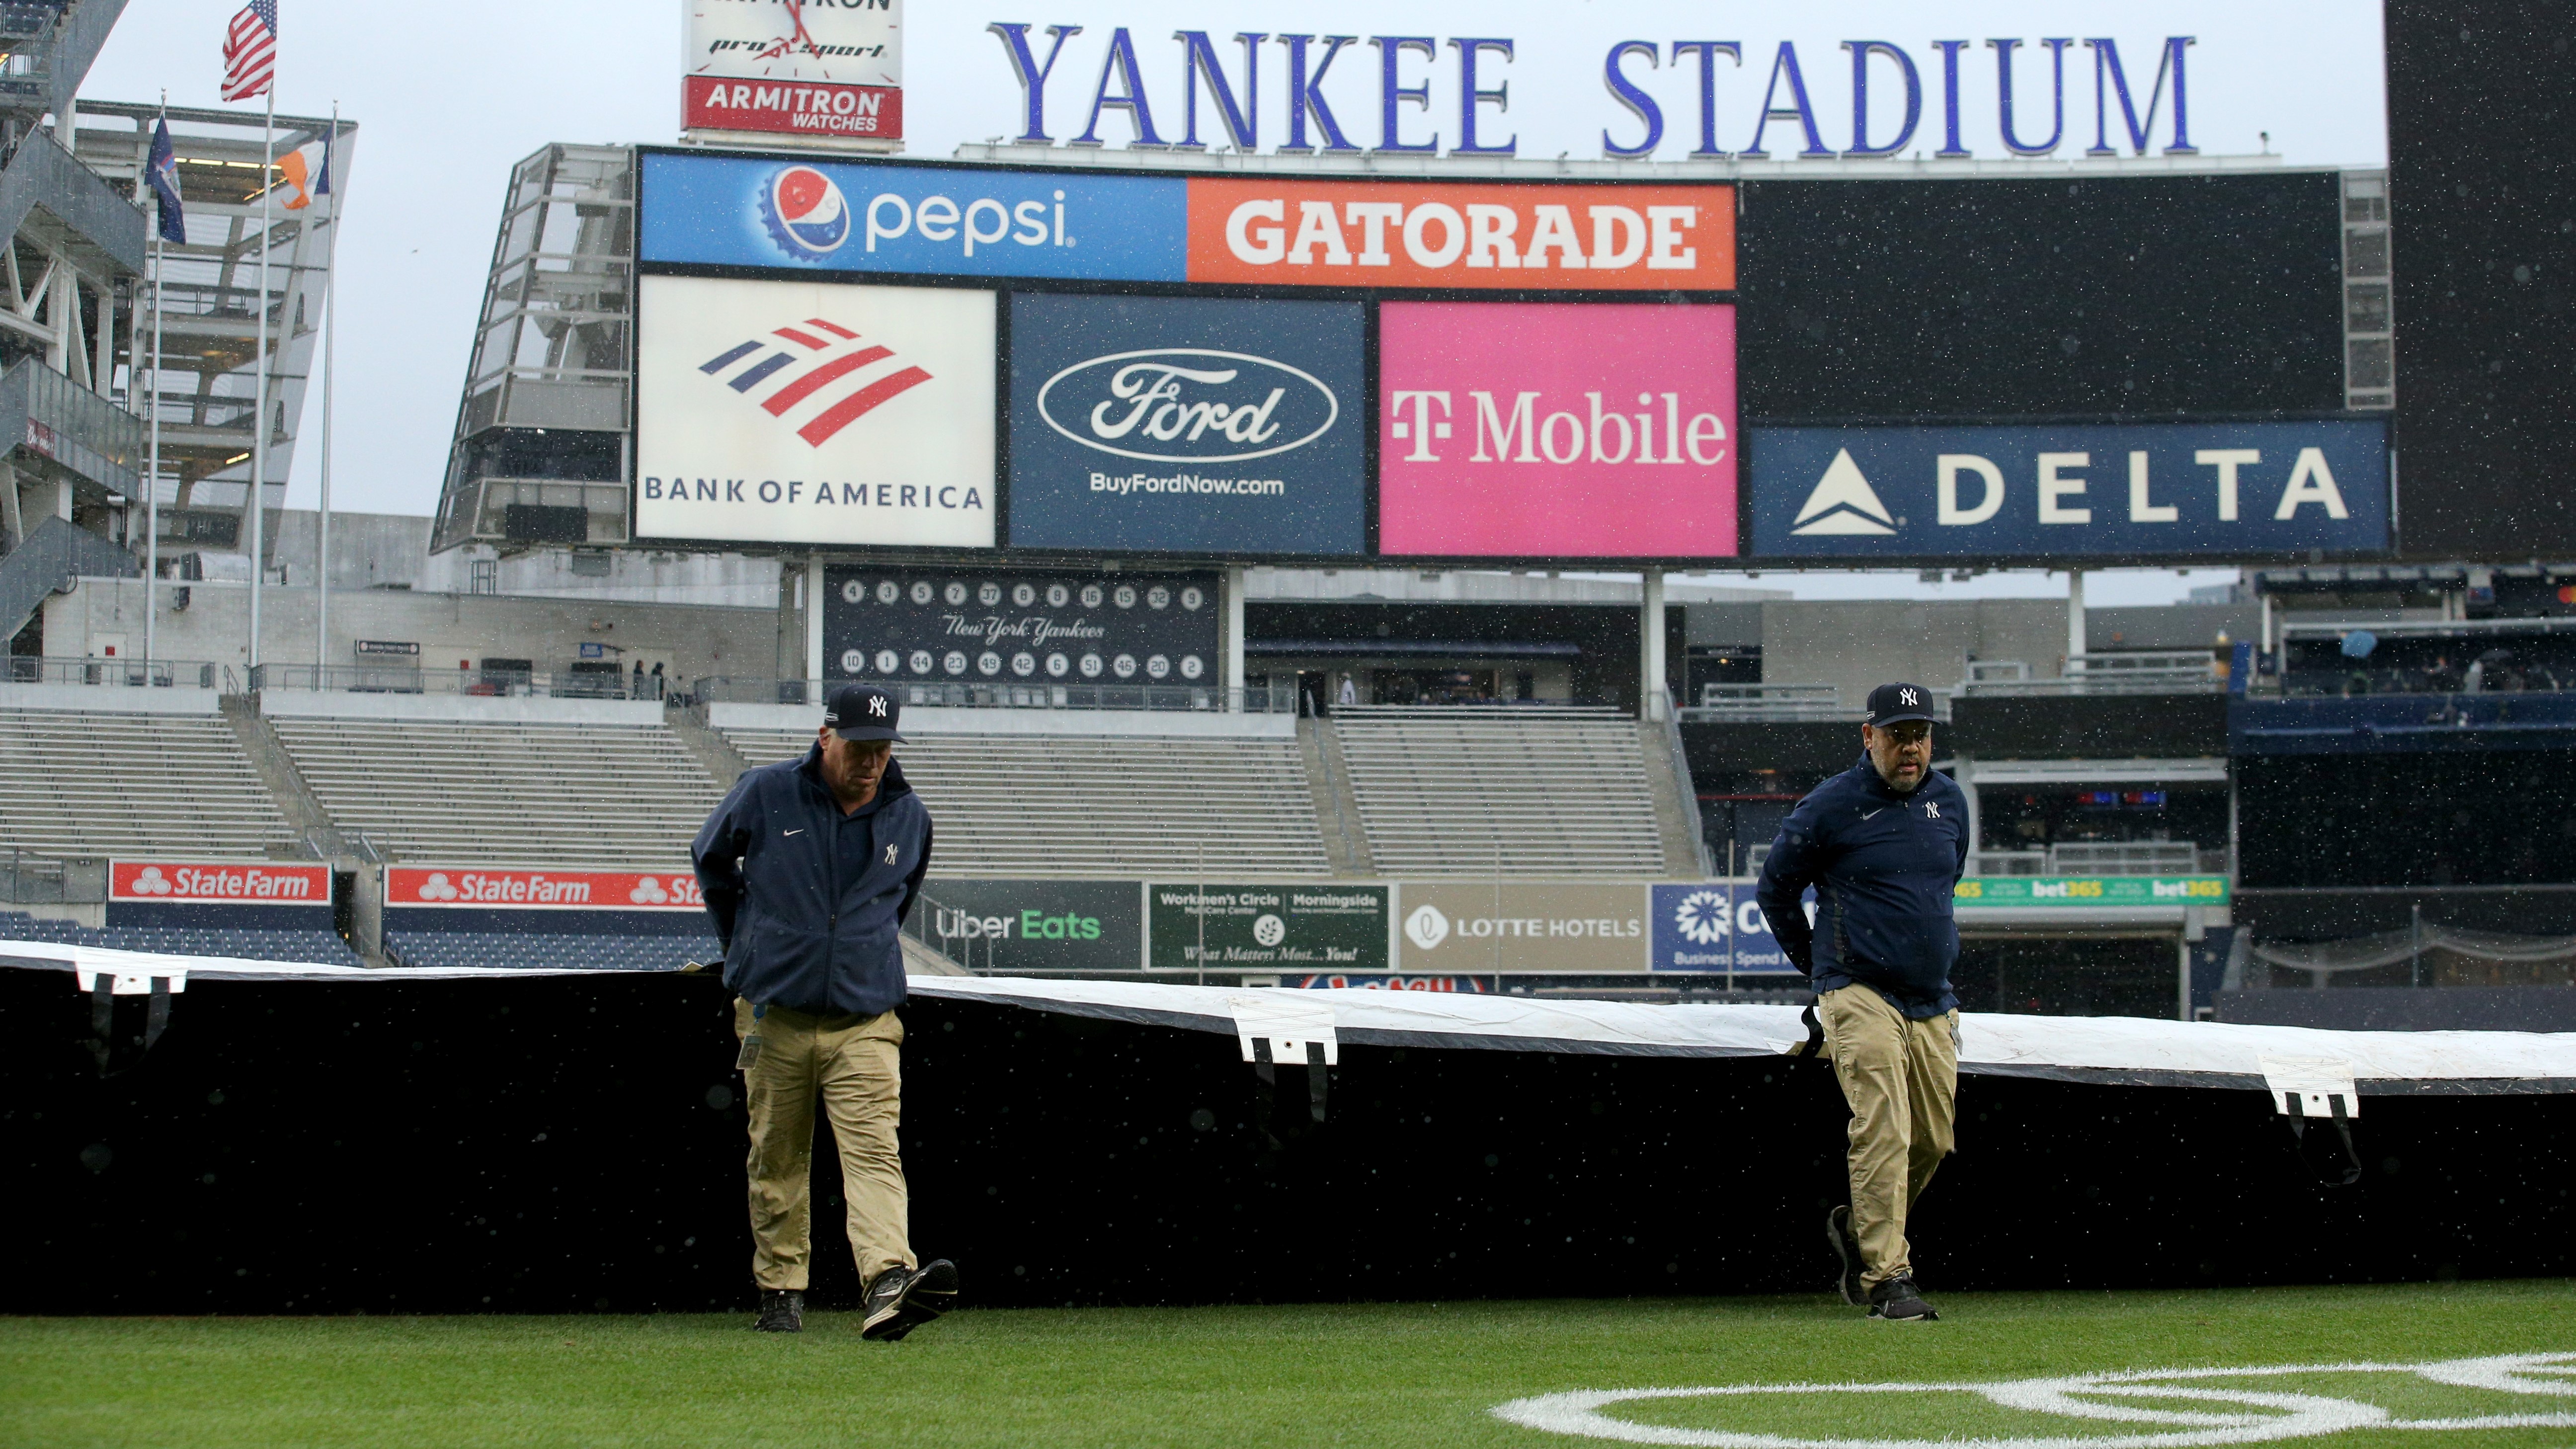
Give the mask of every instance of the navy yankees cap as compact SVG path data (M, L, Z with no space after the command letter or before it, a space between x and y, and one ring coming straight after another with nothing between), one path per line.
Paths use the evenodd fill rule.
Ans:
M833 690L829 697L823 723L843 738L858 741L903 741L897 730L901 702L887 690L869 685L846 685Z
M1881 727L1901 721L1933 721L1932 692L1912 684L1890 683L1873 689L1868 698L1867 724Z

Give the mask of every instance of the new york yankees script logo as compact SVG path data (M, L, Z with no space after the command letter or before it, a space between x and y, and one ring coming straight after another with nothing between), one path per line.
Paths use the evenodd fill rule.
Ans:
M1900 699L1903 706L1910 707L1916 707L1919 702L1917 691L1911 688L1900 689Z
M887 700L882 696L871 696L868 701L868 711L873 717L884 718L887 712Z

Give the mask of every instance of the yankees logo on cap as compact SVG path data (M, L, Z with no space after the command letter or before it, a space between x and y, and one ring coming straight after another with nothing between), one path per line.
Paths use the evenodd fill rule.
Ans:
M832 691L829 697L823 723L843 738L858 741L903 741L897 730L901 702L888 691L872 685L844 685Z
M1873 689L1868 698L1867 724L1883 726L1903 721L1934 721L1931 692L1918 686L1902 683L1889 683Z

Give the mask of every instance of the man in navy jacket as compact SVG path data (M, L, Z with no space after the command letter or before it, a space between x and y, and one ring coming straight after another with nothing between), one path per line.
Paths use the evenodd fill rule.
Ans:
M1905 1229L1909 1210L1953 1146L1959 1014L1949 975L1959 950L1952 901L1970 846L1966 800L1956 782L1931 770L1933 721L1930 692L1901 682L1871 691L1862 760L1806 796L1788 815L1765 863L1756 895L1788 960L1811 978L1832 1061L1853 1116L1847 1132L1851 1204L1829 1214L1828 1237L1840 1259L1842 1296L1879 1319L1922 1322L1937 1317L1914 1286ZM1818 897L1812 926L1800 902L1810 886Z
M832 1124L843 1170L848 1232L863 1285L863 1335L897 1340L954 1302L957 1270L944 1259L919 1267L908 1243L908 1195L899 1154L901 1004L907 992L899 930L918 893L932 850L931 816L892 758L901 703L881 688L844 685L831 695L816 744L804 758L745 771L693 843L693 861L724 952L724 982L736 995L735 1020L750 1119L750 1208L762 1331L799 1332L810 1261L810 1167L817 1093Z

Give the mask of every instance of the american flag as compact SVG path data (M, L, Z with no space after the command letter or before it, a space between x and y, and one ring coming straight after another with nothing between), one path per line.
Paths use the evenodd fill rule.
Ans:
M241 100L270 92L273 77L278 23L277 0L252 0L230 20L223 50L226 68L221 95L225 101Z
M770 334L819 355L801 356L761 336L744 342L701 364L701 372L718 377L756 354L769 353L725 380L730 388L746 395L784 373L785 381L758 401L764 410L781 419L809 402L795 431L817 449L862 416L909 389L933 379L920 367L906 366L861 379L851 376L895 356L890 348L861 342L859 335L819 317L774 329Z

